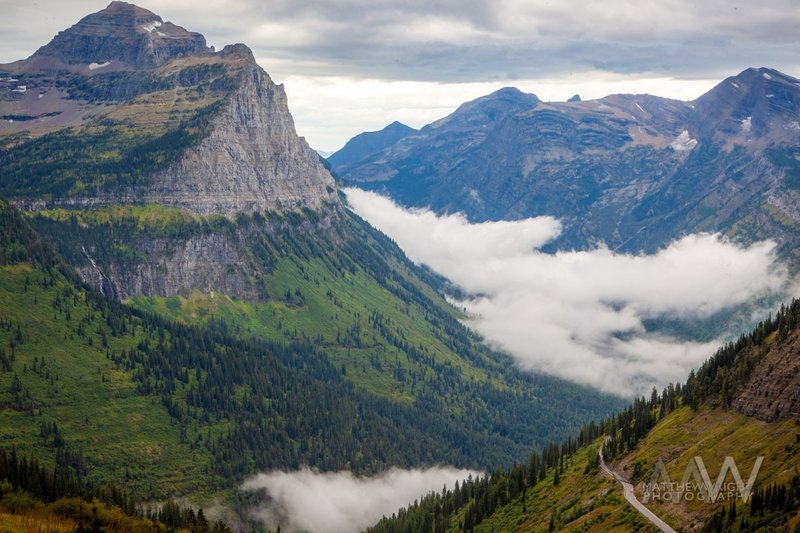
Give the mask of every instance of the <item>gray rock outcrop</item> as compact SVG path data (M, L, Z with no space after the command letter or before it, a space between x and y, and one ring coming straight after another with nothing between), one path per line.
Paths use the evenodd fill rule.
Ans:
M734 400L733 405L736 410L744 414L769 422L790 418L800 420L800 339L796 338L794 340L771 348L755 367L753 376Z
M280 211L302 208L317 210L330 203L337 203L333 179L321 163L318 155L305 140L297 135L283 86L275 84L263 69L255 63L249 50L243 44L224 48L222 55L238 54L243 62L238 87L225 101L223 110L212 121L212 133L198 145L189 149L178 161L156 174L140 200L184 208L203 214L219 214L231 216L238 212L271 210Z

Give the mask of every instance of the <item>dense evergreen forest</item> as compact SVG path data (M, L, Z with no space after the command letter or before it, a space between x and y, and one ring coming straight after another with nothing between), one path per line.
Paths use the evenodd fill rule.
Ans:
M406 457L391 450L381 461L334 460L306 445L309 455L292 453L288 466L314 459L313 464L326 468L346 466L372 471L382 464L412 464L414 456L425 462L445 461L485 467L509 466L532 446L540 446L580 424L564 422L554 403L567 406L582 420L615 410L623 401L542 375L533 376L519 371L507 356L490 352L431 287L443 288L443 280L411 263L391 241L351 213L335 214L340 218L328 226L315 212L239 215L236 220L199 217L153 205L141 208L120 208L113 214L103 211L36 214L31 222L71 265L85 266L89 263L82 245L90 242L93 259L110 270L135 269L142 258L139 243L163 238L168 243L179 242L194 235L219 235L230 240L263 276L255 279L264 306L248 305L248 313L236 315L212 308L192 331L225 336L225 342L238 342L235 352L269 351L284 354L278 359L306 361L296 364L298 373L310 372L329 387L354 385L361 409L424 427L447 445L432 445L412 432L398 441L419 450ZM187 321L176 298L157 303L148 309L168 314L178 308L174 318ZM191 383L180 394L192 395L195 388L207 390L191 402L211 394L208 383ZM158 342L136 346L155 357L166 352ZM165 379L147 374L147 391L161 393L154 380ZM394 440L382 430L374 434L375 441ZM264 405L250 404L254 415L264 416ZM162 362L150 360L147 368L159 368ZM228 412L240 414L244 405L238 404ZM214 368L203 379L229 379L216 377ZM111 354L115 362L131 354ZM256 461L259 467L282 463ZM237 435L248 442L258 440L244 435ZM166 320L159 327L174 327ZM263 427L256 434L272 433ZM361 432L350 433L359 441ZM241 379L255 370L248 368Z
M186 529L193 533L228 533L232 530L221 521L211 522L206 518L202 508L197 511L190 507L183 507L171 499L155 507L136 500L124 490L110 483L95 485L84 482L72 470L60 467L46 468L35 459L28 458L15 449L7 450L0 449L0 514L3 510L19 515L32 515L41 527L50 514L57 519L67 519L76 522L75 532L80 533L95 533L104 531L159 532Z
M800 509L800 476L796 472L788 483L772 483L767 486L757 488L752 494L748 512L744 515L737 513L737 506L735 501L731 502L727 507L719 509L704 526L703 533L711 533L759 531L772 527L777 523L788 523L797 513ZM799 530L796 525L794 531Z

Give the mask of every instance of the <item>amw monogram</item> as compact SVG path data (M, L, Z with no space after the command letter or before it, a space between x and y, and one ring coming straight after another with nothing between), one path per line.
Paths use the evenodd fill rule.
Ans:
M643 502L656 501L669 501L673 502L699 500L713 503L719 500L741 499L745 503L749 500L755 481L763 461L763 456L757 457L746 485L743 481L734 459L728 455L725 459L716 481L712 482L702 458L696 455L688 464L680 483L672 482L661 458L657 462L649 483L644 486ZM734 481L727 481L729 472Z

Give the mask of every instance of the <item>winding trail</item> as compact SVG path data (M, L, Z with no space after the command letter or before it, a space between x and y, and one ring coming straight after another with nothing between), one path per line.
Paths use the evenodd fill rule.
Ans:
M678 533L655 514L636 498L633 485L620 474L612 469L605 463L603 455L603 446L601 446L599 452L599 460L601 469L608 475L619 482L622 486L625 499L650 522L662 531L666 533Z

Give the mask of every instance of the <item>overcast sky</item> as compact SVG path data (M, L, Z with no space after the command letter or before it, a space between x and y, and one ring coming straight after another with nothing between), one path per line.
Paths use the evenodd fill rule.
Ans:
M251 46L259 62L277 82L285 83L299 132L317 149L334 150L360 131L379 129L396 119L417 128L449 113L462 102L512 84L545 100L565 100L577 92L585 99L616 92L643 92L682 99L694 99L725 77L751 66L768 66L798 77L800 71L800 12L796 0L660 0L656 1L456 0L227 0L223 2L198 2L194 0L143 0L138 4L185 28L203 33L216 48L239 41ZM106 0L3 0L0 21L0 63L23 58L83 16L107 6Z

